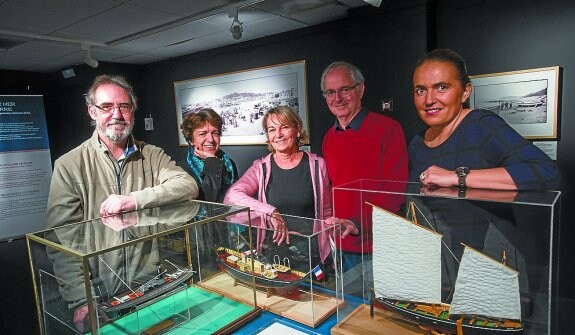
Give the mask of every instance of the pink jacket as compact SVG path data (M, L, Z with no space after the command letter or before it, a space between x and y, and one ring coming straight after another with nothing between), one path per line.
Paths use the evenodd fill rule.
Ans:
M277 208L267 203L265 192L271 175L271 161L272 153L263 158L256 160L250 168L244 173L240 179L229 188L224 199L224 203L249 207L253 211L267 215L271 215ZM304 151L309 157L309 162L312 179L312 183L314 194L315 219L320 219L314 221L313 233L320 231L324 226L323 220L332 216L331 197L331 187L324 159L315 154ZM322 262L326 259L329 254L331 249L329 241L329 235L324 233L318 235L320 255ZM257 226L264 224L256 218L252 214L252 225Z

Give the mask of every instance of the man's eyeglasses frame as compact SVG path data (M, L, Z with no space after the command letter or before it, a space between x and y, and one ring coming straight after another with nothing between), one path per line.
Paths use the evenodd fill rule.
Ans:
M331 90L323 91L322 94L326 100L331 100L335 99L337 92L342 97L347 97L351 95L353 90L354 90L361 84L359 83L354 84L356 85L350 86L345 86L340 88L336 90Z
M133 111L133 105L129 104L125 104L123 103L115 106L113 105L98 106L100 105L93 104L91 105L97 108L102 112L106 114L113 114L114 109L118 109L123 115L127 115Z

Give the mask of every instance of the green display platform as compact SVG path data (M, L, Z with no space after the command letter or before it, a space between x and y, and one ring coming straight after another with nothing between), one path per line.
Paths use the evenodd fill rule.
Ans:
M176 327L163 334L175 335L192 334L211 334L253 310L253 307L231 300L196 287L191 287L119 319L113 323L100 328L100 334L107 335L139 334L164 321L178 323Z

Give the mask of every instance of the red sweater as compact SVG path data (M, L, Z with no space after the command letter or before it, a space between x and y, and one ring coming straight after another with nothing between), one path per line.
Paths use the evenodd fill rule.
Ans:
M323 155L327 164L329 177L334 187L361 179L401 181L408 181L408 157L404 133L399 123L391 118L370 111L357 129L336 130L335 126L329 129L324 138L322 147ZM360 236L349 236L342 240L340 247L343 251L359 253L372 253L371 214L371 206L364 204L367 201L394 212L398 211L403 201L403 197L394 196L369 192L343 192L339 191L334 193L333 207L335 217L351 219L362 226Z

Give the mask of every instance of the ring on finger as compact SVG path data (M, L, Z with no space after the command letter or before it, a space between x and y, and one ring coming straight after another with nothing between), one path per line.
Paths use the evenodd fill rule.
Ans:
M425 178L425 174L423 171L420 175L419 179L421 180L419 181L423 181Z

